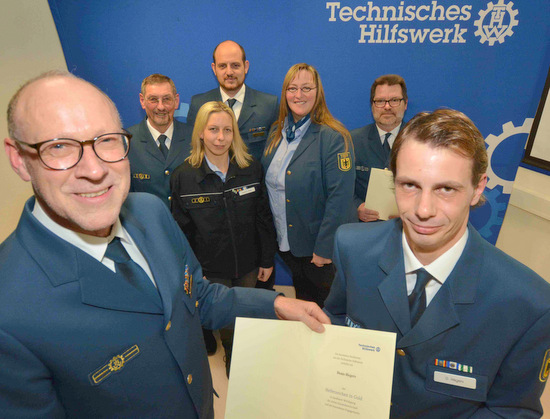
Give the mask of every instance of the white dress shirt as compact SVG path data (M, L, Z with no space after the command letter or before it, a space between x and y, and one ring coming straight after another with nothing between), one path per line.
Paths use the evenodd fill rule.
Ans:
M109 237L98 237L76 232L60 225L51 219L43 209L36 199L32 213L38 221L54 234L83 251L107 267L115 273L115 264L112 260L105 257L105 253L110 242L115 236L120 238L121 242L132 260L140 266L147 274L156 287L156 284L152 273L146 260L137 246L118 218L112 228Z
M464 250L469 234L467 228L461 238L448 250L431 263L424 266L416 257L409 246L404 233L402 235L402 241L407 288L407 295L412 294L416 281L416 271L422 267L433 277L426 286L426 307L431 302L454 268Z
M235 115L236 120L238 121L243 106L245 95L246 87L244 83L240 90L232 97L228 96L220 86L220 91L223 102L227 104L228 99L235 99L236 101L232 108Z

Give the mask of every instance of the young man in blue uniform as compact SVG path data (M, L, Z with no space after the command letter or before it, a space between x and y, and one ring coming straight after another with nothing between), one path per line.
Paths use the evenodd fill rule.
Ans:
M135 192L146 192L154 194L163 200L169 208L171 196L170 187L170 175L183 162L190 152L190 144L191 132L185 124L174 119L175 110L179 107L179 97L174 82L168 77L161 74L152 74L144 79L141 86L140 103L147 116L138 124L127 129L132 135L132 146L129 153L131 176L131 182L130 191Z
M212 70L218 81L219 87L204 93L195 95L191 98L191 102L187 118L187 123L192 129L199 109L204 103L211 101L221 101L229 105L234 112L237 119L240 135L248 148L248 152L257 160L261 160L270 128L277 118L278 114L278 100L276 96L253 89L244 83L249 69L249 64L242 46L233 41L227 40L216 46L213 55Z
M365 201L371 169L376 168L383 169L389 167L390 150L403 124L403 117L408 105L407 87L404 80L400 75L389 74L378 77L372 84L370 94L371 111L375 122L352 131L351 134L355 149L356 167L356 177L354 199L357 216L360 221L367 222L378 220L379 215L377 211L365 207Z
M9 137L3 142L11 165L23 180L32 182L34 195L26 204L17 229L0 247L0 410L2 418L173 418L213 418L213 387L200 326L219 328L231 323L237 315L244 316L299 319L319 331L328 319L315 304L285 298L270 291L249 289L230 289L203 279L202 271L183 234L162 202L150 194L129 194L130 166L127 157L130 135L124 132L116 108L110 99L93 85L67 73L46 73L25 84L10 101L8 112Z
M334 323L397 333L391 412L391 418L538 418L543 414L540 400L550 368L550 285L536 274L485 241L468 222L470 208L479 204L487 181L487 157L483 136L465 115L454 110L443 109L417 115L405 126L393 145L391 163L400 218L388 222L346 225L338 230L335 239L334 262L338 273L324 307Z

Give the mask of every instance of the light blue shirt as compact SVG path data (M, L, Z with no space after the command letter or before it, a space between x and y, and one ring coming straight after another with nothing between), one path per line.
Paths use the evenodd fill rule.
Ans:
M219 176L223 183L224 182L225 183L227 173L223 173L216 165L209 161L205 153L204 158L208 166L215 174ZM228 155L228 157L228 164L230 160Z
M285 178L288 166L302 138L311 124L311 119L309 119L299 128L295 132L295 139L289 143L286 138L286 130L289 121L285 118L285 124L282 131L282 137L279 146L267 171L266 176L266 183L269 199L271 209L274 219L277 235L279 250L285 252L290 250L287 227L286 212Z

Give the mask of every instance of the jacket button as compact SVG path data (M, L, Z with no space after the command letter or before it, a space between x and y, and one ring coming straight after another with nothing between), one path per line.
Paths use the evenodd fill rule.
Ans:
M289 169L287 172L287 175L291 175L291 171Z
M169 195L168 200L171 201L172 197L170 196Z
M287 225L290 227L293 227L293 225L291 224Z
M291 201L288 199L286 199L286 202L289 203Z
M169 175L170 174L169 170L165 170L164 174L165 172L165 175Z
M196 300L195 307L198 307L199 306L199 302L197 301Z
M187 380L188 384L191 384L192 382L192 374L190 374L187 376Z
M171 328L171 321L169 321L165 328L166 331L169 331Z
M404 350L402 349L397 349L397 354L401 356L405 356L406 354Z

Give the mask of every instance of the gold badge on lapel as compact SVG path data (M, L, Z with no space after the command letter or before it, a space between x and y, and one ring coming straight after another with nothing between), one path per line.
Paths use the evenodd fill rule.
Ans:
M192 288L193 278L191 274L189 274L189 268L187 264L186 263L184 277L185 278L184 285L184 290L186 294L187 294L190 298L192 294Z
M338 153L338 167L341 171L345 172L350 170L351 168L351 156L350 152L345 152L343 153Z

